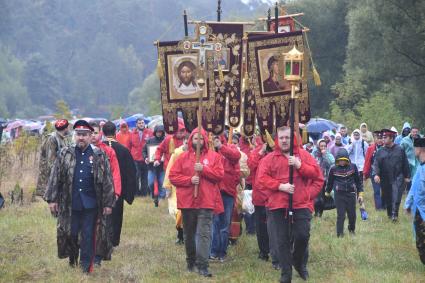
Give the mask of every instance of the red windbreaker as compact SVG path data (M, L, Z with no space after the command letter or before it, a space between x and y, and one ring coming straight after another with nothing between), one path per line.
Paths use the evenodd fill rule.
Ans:
M267 201L268 196L267 194L268 192L264 190L260 190L259 187L261 186L258 181L257 183L258 166L262 158L263 158L267 155L261 155L260 152L262 145L258 145L257 148L252 151L249 157L247 162L252 176L252 203L256 206L265 206Z
M111 171L114 187L114 191L116 195L121 196L122 189L121 184L121 177L119 165L116 155L116 154L113 148L101 142L95 145L100 148L103 152L104 151L107 156L109 160Z
M233 197L236 198L237 194L237 186L240 180L240 169L239 160L241 156L239 151L236 146L227 144L223 136L221 136L222 146L217 152L223 157L222 159L224 171L224 176L219 185L220 190Z
M130 134L127 123L126 122L122 122L120 125L120 130L116 135L116 139L117 141L128 149L130 150Z
M269 194L266 205L270 210L285 208L289 208L289 194L278 190L279 184L289 183L289 169L287 157L282 153L276 139L275 150L267 155L261 161L258 168L258 172L256 177L257 181L260 185L259 189L267 191ZM308 152L301 148L294 146L294 155L300 158L302 163L300 169L294 169L294 182L295 190L293 196L293 209L308 208L312 213L314 200L322 189L324 179L320 168L314 158Z
M151 129L147 128L146 127L143 131L142 139L140 139L139 131L136 127L130 134L130 147L129 149L134 160L137 161L143 161L144 163L143 153L142 155L143 148L147 141L147 140L153 136L153 133Z
M178 139L173 135L169 135L165 137L165 138L157 148L155 154L155 161L161 161L162 156L164 156L164 160L163 167L165 172L167 167L167 166L173 152L170 152L170 142L172 138L173 139L174 147L174 150L183 145L183 139ZM185 128L184 123L181 121L179 121L178 126L178 130L186 129Z
M194 134L198 132L196 128L192 132L189 138L187 151L179 155L172 167L169 174L169 180L176 187L177 203L177 207L180 209L187 209L191 208L198 209L202 208L207 209L213 209L217 214L221 199L218 185L224 175L224 171L222 161L222 157L214 151L208 149L208 137L204 130L201 133L204 139L204 147L201 152L200 161L203 165L203 169L200 175L200 179L198 197L194 198L194 186L191 181L191 179L195 174L194 166L196 162L196 152L192 146L192 138Z
M376 143L373 143L372 145L368 147L365 157L365 159L363 171L363 175L365 179L370 178L371 169L372 163L372 158L374 153L376 149Z

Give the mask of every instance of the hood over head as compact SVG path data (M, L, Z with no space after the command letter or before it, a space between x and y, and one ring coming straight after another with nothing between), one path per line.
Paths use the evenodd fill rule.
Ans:
M202 151L206 152L208 151L208 147L209 141L207 132L203 129L202 128L200 134L201 134L204 140L204 146L202 150ZM192 139L194 135L198 133L198 128L195 128L191 133L188 140L188 151L192 152L196 150L193 149L193 144Z
M155 136L158 131L162 131L164 137L165 133L164 126L162 125L157 125L154 127L154 131L153 132Z
M406 122L403 124L402 130L405 130L407 128L411 129L411 127L410 123Z
M337 161L338 160L344 160L350 162L348 151L344 148L340 148L337 153L336 156L335 160Z

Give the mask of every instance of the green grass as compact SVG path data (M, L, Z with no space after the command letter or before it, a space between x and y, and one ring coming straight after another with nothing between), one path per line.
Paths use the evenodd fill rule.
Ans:
M210 268L214 275L213 279L206 279L185 271L185 258L184 247L174 245L175 235L174 220L169 216L166 202L161 203L159 208L155 208L150 200L137 198L132 206L126 206L121 244L113 253L112 261L103 263L93 274L83 275L77 270L69 268L66 260L59 260L56 256L56 220L51 217L46 204L41 201L21 207L10 206L0 210L0 282L170 282L278 282L279 272L272 269L271 264L257 259L257 246L255 236L242 235L237 245L229 248L229 261L225 263L211 263ZM336 239L335 226L336 216L335 211L325 212L323 218L312 220L309 268L311 282L425 282L425 268L419 260L412 235L410 218L402 213L399 224L390 223L384 212L374 212L370 188L367 188L366 201L370 218L366 221L361 221L358 214L356 235L340 239ZM293 282L303 282L295 273Z

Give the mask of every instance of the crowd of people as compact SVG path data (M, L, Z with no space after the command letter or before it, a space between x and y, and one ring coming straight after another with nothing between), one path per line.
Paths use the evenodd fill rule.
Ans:
M120 125L118 133L114 122L99 123L80 120L73 125L72 141L69 121L62 119L55 122L56 130L44 139L41 149L37 193L47 201L52 214L58 217L57 240L59 258L69 258L70 266L79 266L85 272L89 273L104 260L110 260L113 247L119 246L123 217L124 200L131 205L135 196L152 197L156 206L168 197L169 211L176 221L177 243L185 246L187 270L208 277L212 276L208 266L210 261L226 262L229 243L234 243L241 232L241 213L245 221L247 233L255 233L258 245L258 259L268 261L270 257L273 268L281 271L280 282L292 282L292 266L304 281L309 277L307 266L309 254L310 222L313 216L321 217L326 208L325 203L333 202L337 212L336 237L344 237L344 222L347 214L349 233L355 234L357 201L364 207L364 182L371 180L376 210L385 210L391 221L398 223L399 209L403 192L408 192L404 208L413 214L416 231L417 246L421 260L425 264L424 226L425 206L425 140L419 135L419 129L406 124L400 136L392 129L384 129L370 133L365 122L349 136L344 126L321 133L320 140L303 142L302 136L286 127L277 128L274 139L267 134L250 137L242 136L231 129L218 136L198 129L188 133L182 121L174 134L166 134L161 124L151 129L146 127L143 119L137 120L136 129L130 130L125 122ZM294 135L293 155L290 155L290 138ZM253 210L240 209L249 201Z

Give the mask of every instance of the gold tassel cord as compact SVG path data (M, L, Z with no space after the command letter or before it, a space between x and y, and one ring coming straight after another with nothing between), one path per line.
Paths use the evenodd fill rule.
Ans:
M308 49L310 53L310 60L312 65L313 75L313 79L316 86L321 86L322 84L319 73L318 72L315 65L313 60L313 56L310 48L308 39L307 34L308 33L304 33L305 37L306 44Z
M159 52L158 54L158 59L156 69L157 74L159 78L159 79L163 79L164 73L162 68L162 64ZM159 51L159 41L157 41L157 47Z
M265 130L266 140L266 141L270 148L274 149L275 145L275 143L273 139L267 129Z
M175 151L175 146L173 138L171 138L169 144L169 151L170 155L174 153Z
M313 73L313 78L316 86L321 86L322 83L321 82L320 76L315 66L316 65L312 65Z

